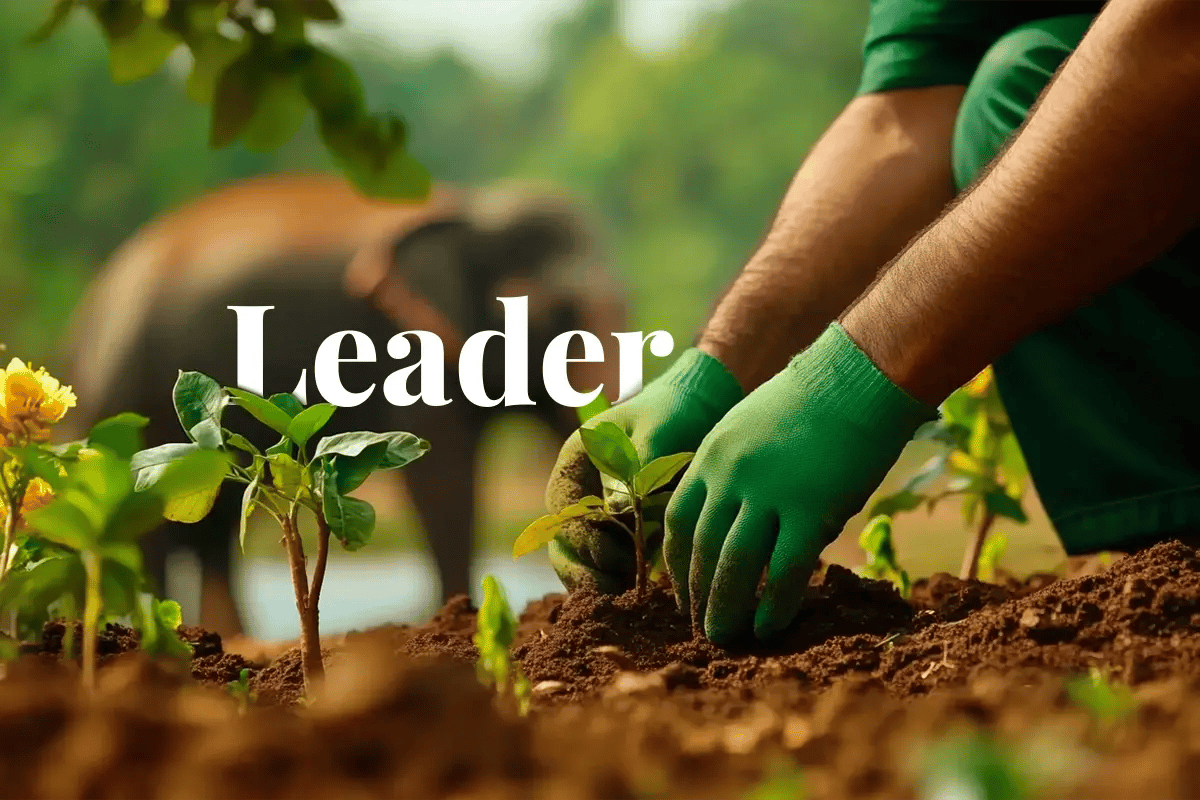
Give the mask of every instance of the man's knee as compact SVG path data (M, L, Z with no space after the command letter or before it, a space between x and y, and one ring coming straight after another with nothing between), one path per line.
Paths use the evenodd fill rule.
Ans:
M1048 84L1056 71L1079 43L1094 15L1072 15L1045 19L1019 26L1000 38L983 57L964 96L957 119L953 143L953 165L956 188L961 190L996 156L1008 138L1023 122L1033 104Z

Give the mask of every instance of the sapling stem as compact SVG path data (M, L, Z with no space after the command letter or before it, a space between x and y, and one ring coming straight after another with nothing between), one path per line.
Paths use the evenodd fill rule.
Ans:
M82 675L85 688L90 692L95 689L96 646L98 622L102 609L102 581L100 557L95 553L86 550L80 553L85 572L86 582L84 613L82 623ZM67 625L66 639L71 639L71 626Z
M644 598L646 590L647 574L644 541L644 532L643 513L641 498L631 492L633 498L634 524L633 536L635 549L636 569L636 596L639 602Z
M295 512L281 518L298 613L301 624L300 647L307 694L313 688L312 684L323 676L323 665L319 632L317 607L309 587L306 568L306 561ZM313 587L318 593L323 575L324 563L319 557ZM326 536L323 549L327 551L328 540Z
M978 573L978 561L990 529L995 519L995 514L986 511L966 553L960 572L961 580L972 580L976 578Z
M10 565L11 557L11 553L15 542L16 518L17 510L11 502L5 519L3 549L0 553L0 580L2 580L7 573Z

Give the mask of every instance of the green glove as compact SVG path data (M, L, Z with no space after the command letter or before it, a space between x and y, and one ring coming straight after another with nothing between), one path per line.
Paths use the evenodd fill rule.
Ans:
M785 629L797 614L819 554L839 534L847 520L861 509L921 423L936 417L936 412L907 395L880 371L836 323L786 367L729 411L704 440L667 508L664 556L682 608L697 622L703 617L705 634L714 642L727 644L753 631L761 639ZM755 596L765 569L768 575L759 604Z
M644 387L638 394L590 419L589 426L605 420L621 426L632 440L643 463L660 456L694 451L706 434L744 395L739 383L718 360L696 348L686 349L668 371ZM549 545L550 561L563 584L570 590L587 583L606 593L618 593L635 586L636 562L633 544L626 532L602 523L571 521ZM578 431L563 446L547 487L546 501L549 512L557 512L587 495L602 496L601 476L585 453Z

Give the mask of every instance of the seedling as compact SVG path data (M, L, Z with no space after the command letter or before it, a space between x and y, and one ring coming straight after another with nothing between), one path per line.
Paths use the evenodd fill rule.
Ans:
M256 699L255 694L250 687L250 669L244 668L240 671L238 680L227 683L227 691L237 700L238 704L239 715L245 715L248 710L249 704Z
M638 600L642 599L646 593L648 567L647 542L649 536L658 532L659 522L646 523L645 513L648 509L666 505L671 493L661 491L692 459L694 453L681 453L657 458L643 466L632 442L623 429L611 422L600 422L593 427L580 429L583 446L593 464L601 471L605 487L605 499L590 495L556 513L541 517L528 526L518 537L514 545L514 557L520 557L550 542L566 522L576 519L611 522L625 531L633 540L636 557L636 589ZM632 527L626 519L632 514Z
M964 579L974 579L978 574L980 558L995 520L1003 516L1023 524L1028 520L1021 504L1028 477L1028 471L989 367L966 386L953 393L943 404L941 419L920 428L914 439L939 443L943 450L932 458L896 492L878 499L870 508L870 516L886 515L893 518L897 513L915 510L923 505L931 512L942 499L960 496L965 525L974 526L973 537L965 553L960 575Z
M806 793L803 772L797 764L790 762L776 763L768 776L742 796L742 800L804 800Z
M1073 679L1068 683L1066 689L1068 696L1073 703L1089 711L1095 720L1104 727L1109 727L1123 720L1135 711L1138 705L1138 698L1127 685L1109 680L1100 669L1093 667L1086 676L1080 676Z
M278 394L266 399L237 388L222 388L211 378L199 372L181 372L172 393L178 418L190 442L164 445L136 453L132 463L137 489L153 488L173 462L199 452L241 453L243 463L225 458L225 468L192 494L167 506L167 518L192 523L208 515L225 480L244 484L239 541L244 544L248 518L255 509L263 509L278 522L288 559L301 627L300 643L306 687L323 675L318 619L319 598L326 568L330 537L336 538L346 550L357 550L371 541L376 515L370 503L349 496L374 472L402 467L423 455L429 448L428 442L405 432L380 433L359 431L320 438L309 457L308 444L329 421L337 407L323 402L306 408L291 394ZM258 421L283 438L263 452L244 436L222 427L223 412L231 402L243 408ZM309 510L317 525L317 555L310 583L300 531L301 509Z
M478 677L483 684L496 687L497 693L503 696L511 689L521 715L528 713L532 689L531 683L517 664L513 664L509 651L515 638L517 620L497 579L491 575L486 575L482 583L484 598L476 618L476 630L473 641L479 652L476 668Z
M977 574L980 579L987 582L995 582L998 575L997 566L1007 547L1007 537L1000 533L992 533L986 540L979 555L977 562Z
M867 556L867 562L859 572L866 577L878 580L888 580L896 585L902 597L908 598L911 590L911 583L907 572L900 567L897 561L892 532L891 518L885 515L872 518L859 537L859 544Z
M931 800L1026 800L1034 795L1035 782L1019 753L987 736L973 734L946 739L935 744L925 755L921 769L922 797Z
M576 411L580 424L583 425L600 413L610 408L611 404L603 393L598 393L594 399L583 406L577 407Z

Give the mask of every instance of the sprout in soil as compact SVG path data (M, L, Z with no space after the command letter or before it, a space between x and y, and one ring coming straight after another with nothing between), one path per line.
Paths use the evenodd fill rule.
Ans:
M1123 720L1135 711L1138 705L1138 699L1129 687L1124 684L1108 679L1100 669L1093 667L1087 675L1074 678L1067 684L1066 690L1068 696L1073 703L1089 711L1092 716L1100 725L1108 727Z
M255 693L250 689L250 669L244 668L240 671L238 679L227 684L227 692L237 700L239 715L246 715L250 703L256 699Z
M638 599L643 598L646 592L648 567L653 555L646 552L648 538L660 523L646 521L645 514L650 508L665 506L670 496L670 492L660 492L693 458L694 453L680 453L656 458L643 466L631 440L619 426L610 422L600 422L591 428L583 427L580 432L584 448L593 464L600 470L605 487L605 499L590 495L555 513L541 517L528 526L518 537L514 545L514 558L535 550L551 541L565 522L576 519L611 522L625 531L633 540L636 558L636 589Z
M1002 516L1023 524L1028 520L1021 503L1027 481L1028 471L989 367L964 387L954 392L943 404L941 419L920 428L914 440L936 442L942 450L932 458L896 492L878 499L870 508L870 517L891 516L925 506L930 513L941 500L954 496L961 497L965 524L976 527L965 553L960 575L964 580L976 578L989 533L996 519Z
M515 638L517 622L501 586L495 577L489 574L484 577L482 584L484 599L476 618L476 632L473 639L479 653L476 669L480 681L486 685L494 686L498 694L503 696L511 689L521 715L527 714L532 690L531 684L518 664L514 664L509 652Z
M306 408L291 394L278 394L266 399L237 388L222 388L211 378L199 372L181 372L174 388L174 405L190 442L160 446L137 453L132 461L138 489L155 486L171 463L197 452L241 453L240 461L225 458L226 468L188 498L169 509L168 518L182 522L197 522L209 513L225 480L244 484L239 538L243 545L249 516L256 509L263 509L279 523L289 564L301 627L300 645L306 689L323 675L318 619L320 595L325 572L330 538L336 538L346 550L357 550L371 541L376 515L370 503L349 496L374 472L402 467L426 453L430 444L408 432L350 432L321 438L309 454L309 442L329 421L337 407L323 402ZM232 402L282 438L265 450L222 426L223 411ZM317 527L317 555L310 584L300 530L301 510L308 510Z
M872 518L859 537L859 545L867 556L867 562L860 570L860 574L871 579L890 581L895 584L902 597L908 598L911 591L911 584L908 573L900 567L897 561L892 532L891 518L885 515Z

